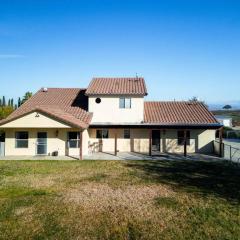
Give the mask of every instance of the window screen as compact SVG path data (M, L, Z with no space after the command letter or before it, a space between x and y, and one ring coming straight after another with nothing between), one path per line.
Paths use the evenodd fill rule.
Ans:
M16 132L15 134L16 142L15 144L16 148L28 148L28 132Z
M125 99L124 98L120 98L119 101L119 107L121 108L125 108Z
M68 142L69 148L79 148L79 144L80 134L79 132L68 132Z
M125 108L131 108L131 98L125 98Z
M108 129L99 129L101 130L97 130L96 133L96 138L100 139L104 138L108 138L109 137L109 133Z
M130 129L124 129L124 139L129 139L130 137Z
M131 108L131 98L120 98L119 101L119 108Z

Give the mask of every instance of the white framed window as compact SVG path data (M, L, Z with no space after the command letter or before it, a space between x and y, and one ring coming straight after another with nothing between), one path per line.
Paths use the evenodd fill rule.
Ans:
M22 131L20 132L16 132L15 135L15 147L18 148L28 148L28 132Z
M122 97L120 98L119 99L119 108L125 109L123 108L127 109L130 109L131 107L131 98L126 98Z
M79 148L80 133L78 132L68 132L68 147L71 148Z
M100 139L104 138L108 138L109 136L109 130L107 129L99 129L97 130L96 131L96 138Z
M124 129L124 139L130 139L130 129Z

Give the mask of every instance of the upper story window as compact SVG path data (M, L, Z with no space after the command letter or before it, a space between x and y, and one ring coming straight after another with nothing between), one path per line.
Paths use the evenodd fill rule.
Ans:
M178 131L178 145L184 145L184 131ZM187 139L186 143L189 147L190 143L190 131L186 131L186 141Z
M24 132L23 131L19 132L16 132L15 135L15 147L18 148L28 148L28 132Z
M109 137L109 133L108 129L98 129L100 130L96 130L96 138L100 139L104 138L108 138Z
M119 101L119 108L121 108L124 109L122 108L129 109L131 108L131 98L120 98Z

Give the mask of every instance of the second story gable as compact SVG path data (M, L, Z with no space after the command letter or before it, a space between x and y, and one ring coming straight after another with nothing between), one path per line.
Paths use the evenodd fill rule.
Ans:
M147 94L147 91L144 79L136 77L137 78L94 78L87 89L86 94L88 97L88 108L89 112L93 113L92 123L141 123L144 118L144 98Z

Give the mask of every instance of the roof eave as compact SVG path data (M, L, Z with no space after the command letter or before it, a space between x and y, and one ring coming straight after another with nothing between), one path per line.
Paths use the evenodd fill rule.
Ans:
M90 129L91 128L95 127L116 127L121 128L125 127L146 128L160 128L164 129L164 128L168 129L172 128L182 128L180 129L189 128L193 128L201 129L199 128L208 129L218 129L222 127L223 127L223 125L218 123L198 123L200 124L192 123L138 123L140 124L134 123L122 123L124 124L116 123L91 123L93 124L89 124Z
M6 118L6 119L0 121L0 128L3 125L18 119L34 112L38 112L51 117L52 118L58 121L66 124L72 127L77 128L85 129L89 127L89 123L85 123L80 120L78 121L81 121L82 125L78 125L64 119L60 118L55 115L43 110L39 108L35 108L30 111L26 112L25 113L18 116L10 119Z

